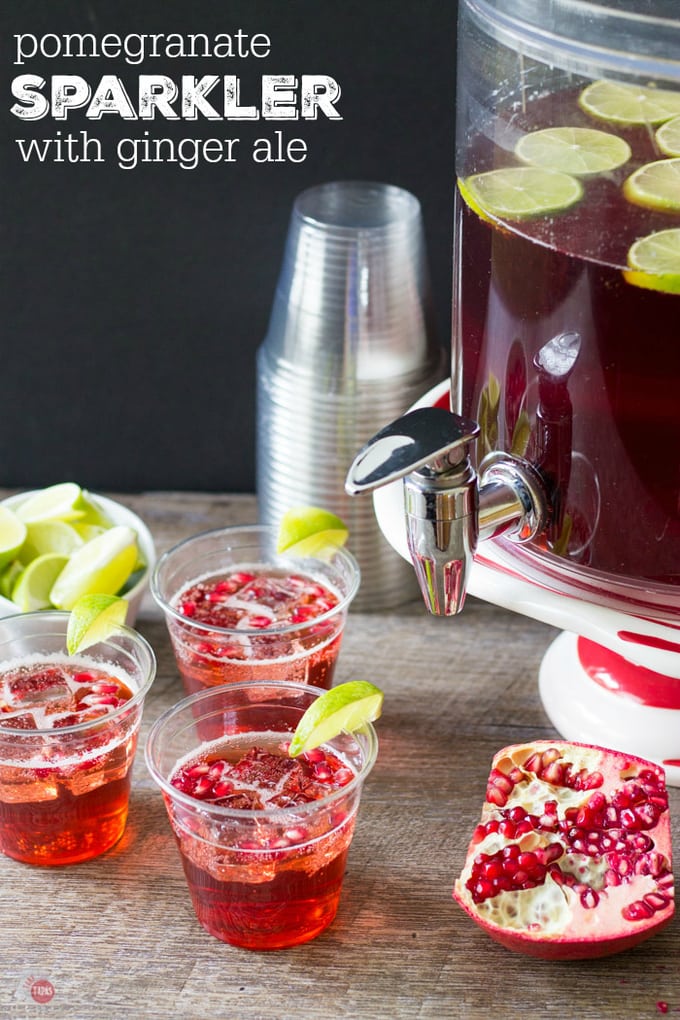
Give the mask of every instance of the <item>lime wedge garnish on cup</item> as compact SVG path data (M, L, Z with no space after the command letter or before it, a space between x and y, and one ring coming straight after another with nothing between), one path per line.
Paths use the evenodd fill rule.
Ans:
M626 179L623 188L624 195L632 203L660 211L680 212L680 158L669 158L652 162L642 166Z
M583 111L599 119L612 123L628 125L660 124L680 114L680 92L653 88L647 88L631 84L600 80L592 83L584 89L579 98L579 105Z
M108 638L125 622L128 606L126 600L116 596L104 594L94 594L84 596L77 600L70 612L67 629L67 652L72 655Z
M655 136L656 142L660 150L667 156L680 156L680 115L666 122L656 130Z
M609 132L586 128L572 127L555 127L528 133L523 136L515 147L515 155L524 162L541 168L557 170L577 176L583 176L611 171L626 163L631 155L631 148L625 140Z
M19 575L17 580L12 590L11 599L23 612L32 612L50 607L51 603L50 594L54 584L68 563L68 557L55 553L46 553L32 560Z
M277 553L285 552L296 556L323 559L328 558L347 541L349 531L345 524L338 516L327 510L315 507L297 507L289 510L284 514L280 522L277 543Z
M17 556L26 538L26 525L16 515L13 511L6 507L0 505L0 567L3 567Z
M461 195L472 208L495 218L506 219L520 219L560 212L569 208L581 199L583 192L582 184L572 175L555 170L536 167L510 167L472 175L459 184Z
M680 294L680 228L672 228L653 233L635 242L628 251L628 270L624 270L624 278L631 284L648 289L674 294Z
M76 483L64 482L45 488L34 493L16 507L16 515L26 523L56 519L65 521L76 520L84 516L84 509L82 505L82 490Z
M136 534L132 528L122 525L117 525L86 543L72 555L50 592L50 601L56 608L70 610L82 595L95 594L118 594L135 567L138 557Z
M361 728L366 723L375 721L380 715L384 698L383 692L373 684L365 681L351 681L326 691L308 707L298 724L290 744L289 755L293 757L315 748L337 736L342 732L353 732Z

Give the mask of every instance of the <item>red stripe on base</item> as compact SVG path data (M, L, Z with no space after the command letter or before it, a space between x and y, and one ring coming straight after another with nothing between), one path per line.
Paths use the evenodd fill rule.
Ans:
M591 680L607 690L651 707L680 710L680 680L633 664L618 654L580 635L577 644L578 655L582 667Z

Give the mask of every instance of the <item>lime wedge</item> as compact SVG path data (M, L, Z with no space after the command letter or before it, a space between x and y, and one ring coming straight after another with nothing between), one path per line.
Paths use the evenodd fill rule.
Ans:
M631 155L631 148L625 140L608 132L593 129L574 127L557 127L532 132L523 136L515 147L515 155L525 163L548 169L557 170L577 176L596 174L613 170L627 162Z
M0 506L0 568L5 566L17 556L26 538L26 525L16 515L13 511L4 506Z
M309 706L300 720L290 744L289 755L293 757L317 747L343 732L354 732L365 724L374 721L380 716L384 697L383 692L373 684L365 681L353 681L340 685L325 692Z
M680 156L680 115L665 123L658 128L655 134L655 138L658 146L661 151L668 156Z
M649 208L662 211L676 212L680 211L680 158L670 158L656 161L642 166L626 179L623 188L624 195L631 202Z
M50 593L55 583L68 562L68 557L55 553L46 553L31 561L20 574L12 590L11 600L24 612L30 612L47 608L51 605Z
M93 594L84 596L77 600L70 612L67 629L67 652L72 655L108 638L125 622L128 606L127 601L114 595L102 594Z
M81 514L77 522L78 526L87 526L96 527L104 530L112 527L113 522L94 497L87 490L82 490L76 505Z
M134 568L138 555L136 535L132 528L118 524L89 541L73 554L50 592L50 600L56 608L70 610L82 595L95 594L116 594L122 587Z
M579 105L585 112L601 120L624 125L660 124L680 114L680 92L636 86L631 84L600 80L592 83L584 89L579 98Z
M75 483L66 482L57 484L41 490L30 496L16 508L16 515L26 523L56 519L66 521L75 520L84 517L84 511L79 504L82 496L80 487Z
M51 552L69 556L84 543L82 539L75 528L67 522L59 520L44 520L26 525L26 538L20 553L20 559L25 565L38 556Z
M640 287L680 295L680 228L672 228L653 233L635 242L628 251L628 260L629 270L624 270L624 276L627 282Z
M345 544L349 534L347 526L339 517L327 510L315 507L297 507L289 510L284 514L280 522L277 543L277 553L286 552L296 556L324 559L330 558L337 549Z
M495 218L520 219L564 211L580 200L583 194L583 186L574 176L554 170L532 167L512 167L485 172L468 177L460 188L463 198L475 209Z
M25 566L16 558L6 566L0 574L0 595L11 600L12 592L17 581Z

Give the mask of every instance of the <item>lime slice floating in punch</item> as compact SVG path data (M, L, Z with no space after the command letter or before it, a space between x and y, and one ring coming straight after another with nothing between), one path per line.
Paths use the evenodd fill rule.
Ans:
M470 176L458 184L462 197L476 211L501 219L520 219L561 212L568 209L582 198L583 192L582 184L572 175L554 170L535 167L510 167L486 172Z
M672 228L653 233L635 242L628 251L628 270L624 270L624 276L627 282L640 287L672 294L680 294L680 228Z
M579 98L579 104L582 110L592 116L613 124L628 125L660 124L680 114L680 92L639 86L624 83L600 80L592 83L584 89Z
M523 136L515 147L515 155L524 162L541 168L557 170L577 176L583 176L611 171L626 163L632 154L627 142L618 136L608 132L594 129L574 127L557 127L532 132Z
M623 188L624 195L632 203L663 212L680 212L680 158L669 158L648 163L642 166L626 179Z
M680 156L680 115L666 122L656 130L655 137L656 141L659 148L665 155L673 157Z

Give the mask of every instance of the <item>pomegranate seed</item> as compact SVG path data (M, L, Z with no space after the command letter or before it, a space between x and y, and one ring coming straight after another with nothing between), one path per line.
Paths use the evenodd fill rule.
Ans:
M637 900L622 909L622 915L625 920L636 921L645 920L653 916L654 910L647 904L641 900Z
M95 684L93 675L86 671L81 671L74 674L73 679L78 685L90 685L94 688ZM99 681L100 684L103 681ZM115 689L117 690L117 685Z
M105 681L100 681L92 684L92 692L99 694L118 694L119 688L118 684Z
M264 629L270 627L274 621L268 617L259 615L257 615L249 618L248 622L251 627L257 629Z
M187 617L192 617L196 615L197 609L196 604L192 601L183 601L180 606L180 610L181 614Z
M663 894L656 892L652 892L647 894L643 897L643 901L655 911L659 910L666 906L669 902L668 898Z
M580 901L583 907L587 909L592 909L596 907L599 902L599 895L593 888L587 888L580 894Z
M209 779L206 776L198 779L193 788L192 793L193 796L200 798L206 797L213 790L213 786Z
M242 586L255 580L255 574L248 572L236 572L230 575L230 580L236 584Z
M307 830L302 827L293 827L285 830L285 835L290 843L300 843L304 842L309 838Z
M309 762L313 763L325 761L325 752L320 748L314 748L303 753L303 758Z
M213 793L216 798L220 799L229 795L234 792L234 784L227 780L221 780L214 784Z
M186 775L192 777L199 777L207 775L210 770L210 765L204 761L193 766L186 770Z
M311 606L297 606L290 615L291 622L296 623L303 623L313 618L317 615L317 611L315 607Z

